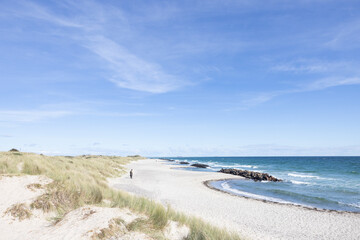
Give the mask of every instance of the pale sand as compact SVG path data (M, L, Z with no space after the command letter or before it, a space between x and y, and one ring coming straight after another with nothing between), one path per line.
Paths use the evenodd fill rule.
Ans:
M130 163L126 167L134 170L134 176L131 180L128 175L114 179L109 179L109 184L114 187L137 195L144 196L170 206L174 209L192 215L200 217L212 224L238 232L241 236L251 239L360 239L360 214L317 211L295 206L271 203L235 196L211 189L205 186L203 182L213 179L235 178L227 174L189 171L171 169L175 166L166 161L148 159Z
M45 214L40 210L31 209L29 206L37 197L45 193L44 189L33 188L29 188L28 185L37 183L43 185L50 183L51 180L42 176L0 176L0 239L13 240L13 239L24 240L38 240L55 240L92 239L95 234L100 233L102 229L108 229L115 219L121 218L124 224L118 225L113 234L112 240L150 240L153 239L140 232L130 232L126 229L125 225L139 218L146 218L146 216L132 213L129 209L125 209L89 206L82 207L72 211L65 215L63 219L55 225L50 221L51 217L55 217L54 213ZM189 230L187 227L178 225L176 222L169 222L164 231L165 236L169 239L174 240L179 240L187 236ZM7 209L11 208L14 204L25 204L26 208L32 213L31 217L21 221L7 213Z

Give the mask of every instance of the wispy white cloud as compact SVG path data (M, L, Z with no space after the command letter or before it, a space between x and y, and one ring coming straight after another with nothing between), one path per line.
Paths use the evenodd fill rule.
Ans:
M33 122L42 120L51 119L72 115L74 113L67 111L51 111L29 110L21 111L7 110L1 110L0 113L0 122Z
M334 61L332 62L328 61L324 61L312 59L299 59L291 62L277 64L269 69L273 71L278 72L287 72L300 74L301 73L307 73L311 74L320 73L318 74L325 73L336 73L340 72L345 73L360 73L358 64L348 61Z
M140 112L131 112L127 113L121 112L89 112L86 114L91 115L101 116L116 117L145 117L154 116L158 116L159 114L152 113Z
M330 35L331 36L329 41L327 41L324 45L327 47L335 49L342 48L359 47L360 45L359 43L360 39L360 20L358 19L347 23L337 26Z
M267 102L271 100L276 97L284 95L298 93L316 91L320 91L329 88L350 85L360 85L360 77L343 78L341 77L333 77L329 78L323 78L313 81L309 83L300 85L295 88L286 90L269 92L257 93L253 94L251 97L247 97L242 100L240 109L245 109Z
M320 91L330 88L351 85L360 85L360 67L357 62L341 61L325 61L310 59L298 59L290 62L277 64L270 68L271 71L276 72L288 72L291 74L302 74L304 80L300 83L293 85L293 87L288 89L273 91L248 94L244 96L239 109L246 109L269 101L277 97L285 95L305 92ZM313 80L306 80L311 79Z
M71 154L82 154L86 153L97 154L113 154L124 155L139 154L143 156L220 156L337 156L341 155L356 156L360 154L360 146L358 145L349 146L327 147L294 146L275 144L258 144L254 145L232 146L183 146L153 147L149 148L145 147L123 146L120 148L106 148L97 146L73 148Z
M319 73L328 71L332 66L333 65L321 63L314 63L310 64L306 63L305 64L299 63L290 63L292 64L286 63L288 64L283 64L277 65L271 68L272 70L277 71L289 72L302 73Z
M113 22L116 17L116 23L128 29L128 24L121 10L114 6L108 9L104 9L107 5L100 5L95 2L84 2L76 5L74 2L62 2L64 8L71 9L72 14L65 16L53 13L51 10L39 4L32 2L22 2L22 8L17 10L14 14L19 17L26 17L40 20L57 25L58 27L75 28L80 31L72 31L63 36L75 41L79 45L88 49L103 60L109 72L107 79L119 87L139 91L154 93L164 93L175 90L184 86L189 85L189 82L178 76L168 73L158 62L151 60L146 60L142 57L133 53L118 40L111 39L108 35L112 35L106 29L108 23Z
M12 135L4 134L0 134L0 137L3 138L9 138L14 137Z
M177 77L164 72L159 65L146 61L131 53L127 49L111 40L102 36L90 37L86 45L89 49L108 62L114 72L113 76L110 80L120 87L154 93L162 93L174 90L184 85L186 83Z
M339 77L329 77L331 78L326 78L317 80L312 82L309 84L305 85L303 89L299 89L298 91L300 92L301 90L302 92L309 91L314 91L326 89L332 87L342 86L349 85L356 85L360 84L360 77L343 78Z
M73 20L65 18L66 17L60 17L51 12L46 8L40 5L30 1L23 1L16 9L12 8L12 9L8 11L18 17L28 17L53 23L62 26L67 27L78 28L82 28L85 26Z
M64 117L73 115L86 116L94 116L115 117L146 117L158 115L153 113L139 112L118 112L114 111L108 112L95 110L85 109L83 110L75 109L71 109L61 110L0 110L0 122L14 123L35 122L56 119ZM0 135L0 137L4 137L9 135Z
M244 96L244 98L241 103L241 107L238 109L245 109L267 102L276 97L283 94L285 94L288 92L279 91L275 91L273 92L267 92L259 93L247 94L247 96ZM233 109L228 109L228 111L231 111Z
M48 104L44 104L39 107L40 110L46 111L50 109L53 110L70 112L80 116L93 116L116 117L139 117L158 116L159 114L152 112L134 111L136 110L128 111L123 109L123 107L127 108L128 106L135 107L142 107L144 104L132 103L125 103L109 101L98 101L92 100L94 101L81 101L65 102ZM113 109L110 111L103 110L105 106L107 109L109 106ZM121 107L117 110L113 107Z

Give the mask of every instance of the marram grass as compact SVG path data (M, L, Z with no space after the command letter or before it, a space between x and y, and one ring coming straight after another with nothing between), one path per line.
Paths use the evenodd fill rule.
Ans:
M31 204L31 208L41 209L46 212L51 211L56 211L58 216L54 220L59 221L68 212L84 205L88 204L101 206L110 205L112 207L128 208L135 212L144 214L148 216L148 220L140 220L127 227L131 230L141 231L156 239L165 239L161 231L166 225L169 220L176 221L186 225L190 228L190 233L187 240L193 239L200 240L234 240L241 239L236 235L215 227L197 218L187 216L146 198L134 196L127 193L110 188L107 183L106 179L119 176L125 172L123 166L131 161L140 160L140 156L125 157L85 155L73 157L71 156L48 156L31 153L7 152L0 152L0 174L13 175L27 174L32 175L44 175L55 180L47 186L47 193L41 196Z

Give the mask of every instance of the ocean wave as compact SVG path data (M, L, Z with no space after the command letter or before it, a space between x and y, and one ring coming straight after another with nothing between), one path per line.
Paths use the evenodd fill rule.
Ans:
M299 181L291 180L290 181L291 183L299 185L299 184L308 185L312 183Z
M347 205L358 208L360 208L360 202L356 203L350 203L345 205Z
M254 169L259 168L257 166L249 165L238 165L238 167L249 168L253 168Z
M262 195L255 194L246 192L233 188L225 181L226 182L221 183L221 187L224 188L222 189L228 192L231 192L237 195L248 197L256 199L265 200L275 202L291 204L297 204L291 202L285 201L281 199L271 197L267 197Z
M216 164L214 164L210 162L207 162L209 163L205 163L213 167L224 168L251 168L255 169L259 167L258 166L250 165L237 165L239 164L232 165Z
M288 176L296 177L305 178L313 178L320 179L320 177L311 175L306 175L295 173L288 173Z
M309 175L298 173L288 173L287 175L292 177L303 178L309 178L321 180L335 180L332 178L327 178L321 177L314 175Z

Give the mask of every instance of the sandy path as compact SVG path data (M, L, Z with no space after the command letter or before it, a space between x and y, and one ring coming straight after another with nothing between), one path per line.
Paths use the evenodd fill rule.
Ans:
M110 186L135 194L151 198L166 205L170 204L172 208L179 210L185 213L201 217L211 223L237 232L244 237L251 239L360 239L360 214L315 211L293 206L275 204L234 196L210 189L202 183L207 180L229 178L228 174L188 171L175 169L166 161L148 159L130 163L125 167L134 169L134 178L130 179L128 175L118 178L109 180Z

